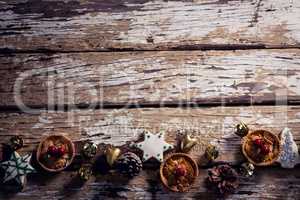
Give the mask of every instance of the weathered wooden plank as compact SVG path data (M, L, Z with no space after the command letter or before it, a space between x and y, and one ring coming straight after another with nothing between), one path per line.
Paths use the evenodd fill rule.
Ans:
M47 107L54 105L88 105L92 106L97 105L158 105L191 103L206 104L220 104L225 103L232 104L255 103L259 104L279 102L283 103L299 101L300 50L294 49L286 50L252 50L230 51L167 51L149 52L81 53L61 54L24 54L4 55L0 57L0 106L14 106L23 102L26 106Z
M0 136L1 141L5 141L12 135L17 134L23 136L27 145L24 151L33 150L43 136L61 132L65 133L75 141L87 140L91 140L97 143L111 143L117 145L123 145L130 141L136 140L143 131L146 130L157 132L161 129L167 131L167 140L172 143L176 143L178 134L177 131L181 129L199 136L204 143L211 142L219 146L222 153L219 159L235 162L241 161L240 146L241 141L238 137L234 135L234 126L241 120L249 124L252 129L264 128L279 134L282 129L287 126L294 132L296 141L299 142L300 135L299 126L300 107L272 106L250 106L248 107L223 107L201 108L157 108L131 109L79 110L74 110L66 112L60 111L43 111L38 114L12 113L1 113L0 118L1 129ZM193 156L198 157L203 153L205 146L201 145L194 149Z
M1 131L0 136L0 141L5 142L12 135L18 134L24 137L27 146L22 150L26 152L33 150L43 136L56 133L64 132L75 141L90 139L98 143L106 143L121 145L136 139L143 130L156 131L163 129L167 131L167 140L176 144L176 131L180 129L193 133L201 137L203 142L210 141L219 146L221 155L218 160L238 162L243 160L240 151L240 139L233 132L235 124L241 120L249 124L252 130L262 128L278 133L286 126L290 127L298 144L300 145L299 106L254 106L252 107L222 107L183 109L179 108L135 109L113 110L75 110L67 112L44 112L34 115L19 113L1 113L0 118ZM206 190L203 183L207 173L205 169L201 169L196 183L188 194L177 194L168 192L162 187L157 176L157 170L147 170L134 179L129 181L118 176L99 176L82 185L78 181L75 176L75 172L67 172L57 175L38 174L30 176L28 186L23 192L12 195L0 193L0 198L21 199L60 199L64 198L73 199L96 199L109 198L148 199L158 198L162 199L195 198L216 199L215 194ZM249 180L243 180L241 186L235 195L231 195L228 199L298 199L300 195L299 191L300 183L300 173L298 169L286 170L274 167L259 168L255 177ZM198 145L190 154L197 160L202 167L201 157L204 149Z
M178 49L243 48L254 48L299 46L300 38L300 27L299 23L300 17L300 1L272 0L199 0L189 1L179 0L169 1L157 0L153 1L147 0L136 0L124 1L114 0L110 1L80 0L69 1L61 0L49 1L45 0L39 1L35 0L21 1L1 0L0 5L0 45L3 51L43 51L47 50L60 51L98 51L136 49L154 50L159 49Z
M24 191L16 194L5 194L0 192L0 198L5 199L18 200L16 199L31 200L38 199L42 200L55 199L74 199L78 200L101 199L210 199L221 199L212 191L206 189L204 183L207 176L207 171L202 168L195 184L188 193L181 194L169 192L162 186L158 177L158 170L153 170L143 171L139 176L131 180L123 179L118 176L104 176L94 177L86 183L80 183L76 177L76 173L66 172L56 175L48 175L38 174L28 176L28 184ZM254 178L247 180L243 180L240 187L235 194L229 196L225 199L267 199L290 200L299 199L300 194L299 191L300 187L299 180L300 174L299 169L286 170L271 167L267 168L261 168L257 170Z

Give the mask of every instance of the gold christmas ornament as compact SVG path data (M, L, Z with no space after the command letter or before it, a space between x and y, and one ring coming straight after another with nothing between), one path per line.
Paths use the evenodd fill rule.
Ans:
M214 160L219 156L219 152L216 146L209 144L211 145L208 145L205 151L205 156L208 161L212 161Z
M90 178L92 174L92 170L90 166L82 166L78 171L78 175L81 180L86 181L90 179L88 178Z
M181 142L180 147L182 151L186 153L190 151L198 142L198 139L196 138L191 137L189 134L185 134L182 139Z
M84 157L89 159L94 157L96 155L97 151L97 145L91 142L86 142L88 143L85 143L82 149L82 154Z
M112 166L119 156L121 152L122 151L118 148L114 147L109 147L106 151L106 159L109 165Z
M249 129L247 125L245 123L241 122L238 124L237 123L235 134L241 137L243 137L247 135L249 131Z
M11 148L11 149L15 151L22 148L24 143L22 137L16 135L16 136L11 137L9 141L9 145Z
M255 168L253 164L248 162L244 163L240 166L240 172L243 176L247 177L251 177L254 173Z

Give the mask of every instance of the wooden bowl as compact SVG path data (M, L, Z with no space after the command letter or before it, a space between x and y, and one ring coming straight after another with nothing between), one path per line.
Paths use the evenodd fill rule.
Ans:
M41 167L45 170L49 172L59 172L67 168L72 162L75 156L75 147L73 143L70 139L65 136L57 134L56 135L52 135L48 136L41 141L38 147L36 155L37 161ZM46 163L46 159L42 156L46 156L46 154L47 150L50 145L51 141L59 141L65 145L67 149L67 152L68 156L67 163L63 166L65 167L57 168L51 167L50 165Z
M196 162L188 155L184 153L173 153L167 157L161 165L160 168L160 177L162 182L165 187L172 191L177 192L184 192L188 191L190 187L195 181L195 180L199 173L198 167ZM175 186L170 186L168 182L166 175L165 177L164 169L166 165L169 161L171 159L176 160L180 158L182 158L186 160L190 165L193 170L192 179L189 184L189 187L187 187L183 189L179 189Z
M268 131L264 130L257 130L255 131L250 133L243 138L242 151L244 155L247 159L248 161L257 166L267 166L273 164L278 158L280 154L281 148L280 141L278 137L272 133ZM255 146L253 143L253 138L256 138L254 137L259 137L264 138L272 142L271 151L270 153L266 155L262 161L259 160L259 156L255 155L254 151Z

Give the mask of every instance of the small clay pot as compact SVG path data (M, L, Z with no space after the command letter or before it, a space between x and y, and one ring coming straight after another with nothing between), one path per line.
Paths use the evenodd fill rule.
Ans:
M58 172L62 171L68 167L72 162L75 156L75 147L73 143L70 139L65 136L57 134L56 135L52 135L48 136L41 141L38 147L36 155L37 161L41 167L45 170L49 172ZM64 167L57 168L53 167L48 163L47 162L45 156L47 156L46 154L47 150L51 143L55 143L55 141L59 141L65 145L67 149L66 153L68 157L66 160L66 163L62 166Z
M278 158L280 154L281 148L280 141L278 137L274 134L268 131L264 130L257 130L248 134L243 138L242 151L244 155L250 163L251 163L257 166L268 166L274 163ZM268 140L272 142L270 154L269 152L266 156L265 154L264 160L260 160L258 156L254 153L256 148L253 142L255 137L260 137Z
M194 184L195 180L199 173L198 166L196 162L188 155L184 153L173 153L167 157L161 165L160 168L160 177L162 182L165 187L174 192L184 192L188 191L190 187ZM189 183L189 187L181 188L183 189L178 189L178 187L170 185L169 186L168 179L168 178L164 172L164 169L170 159L175 160L179 159L182 158L187 162L188 162L192 169L192 178Z

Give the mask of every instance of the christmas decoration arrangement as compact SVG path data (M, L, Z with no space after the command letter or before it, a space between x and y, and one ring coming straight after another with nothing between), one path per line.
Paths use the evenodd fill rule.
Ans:
M267 166L277 162L284 168L291 168L295 167L295 165L300 163L299 157L299 153L297 145L294 140L293 135L290 129L286 127L277 135L266 130L255 130L249 133L249 128L245 123L241 122L236 127L236 134L243 138L243 144L242 145L243 153L248 160L250 162L255 165L262 166Z
M50 172L57 172L61 171L65 169L71 164L73 159L75 155L75 147L72 141L65 136L61 135L51 135L42 140L38 147L36 156L38 162L43 169Z
M210 189L217 192L216 193L222 196L226 196L230 194L235 192L238 188L242 179L253 177L255 168L253 164L248 162L243 163L239 165L234 166L230 164L225 162L221 162L221 163L208 170L208 176L206 180L207 185L209 189Z
M83 143L80 148L76 149L74 144L71 140L64 135L51 135L42 140L37 148L36 155L36 160L43 170L50 173L57 173L65 169L71 165L74 159L76 150L81 158L81 163L77 169L77 176L84 182L89 180L91 176L99 174L101 175L109 173L120 175L129 179L138 176L145 167L148 162L156 162L159 166L157 168L163 186L167 189L174 192L187 192L195 182L199 173L198 167L200 158L205 158L209 167L206 181L208 188L223 196L234 193L242 181L253 176L255 172L255 166L268 166L276 162L280 163L283 168L292 168L299 163L299 152L290 129L286 128L278 135L266 130L250 130L246 124L242 122L236 126L235 134L241 137L241 153L246 158L247 162L236 164L229 163L225 161L218 161L221 154L219 147L210 143L203 142L201 137L195 137L188 133L183 134L176 146L168 143L166 140L164 132L160 132L155 134L145 131L142 138L128 146L124 149L109 145L104 144L99 146L90 141ZM14 136L7 142L10 152L10 156L5 160L1 160L0 167L4 172L4 176L0 180L4 184L12 184L24 189L27 174L36 172L31 163L31 154L22 156L17 151L23 147L24 143L23 139L19 136ZM189 155L195 146L200 144L205 146L204 152L200 155Z

